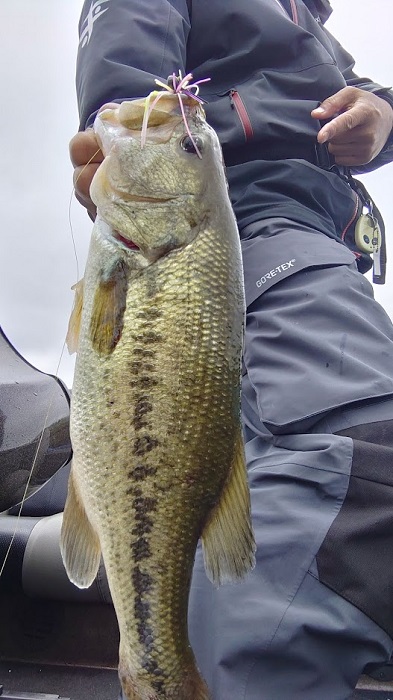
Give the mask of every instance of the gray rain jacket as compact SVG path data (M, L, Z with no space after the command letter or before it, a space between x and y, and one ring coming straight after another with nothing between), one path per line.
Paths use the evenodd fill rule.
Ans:
M332 10L327 0L216 0L105 0L85 0L80 23L80 43L77 65L77 89L82 129L92 124L97 109L105 102L130 99L146 95L155 87L154 78L165 78L174 72L192 72L195 80L210 77L212 81L201 86L200 96L205 99L208 120L218 133L223 149L231 198L241 233L245 268L247 301L251 303L260 294L256 282L260 275L260 266L254 264L260 256L258 243L261 226L255 224L273 216L287 218L320 231L353 251L362 273L372 266L369 256L357 250L354 240L354 223L360 208L359 198L332 162L325 147L317 147L316 136L321 125L309 114L321 101L349 84L381 95L393 106L393 92L353 72L354 60L322 26ZM389 140L383 151L370 163L358 170L368 171L393 160L393 146ZM345 253L343 245L337 247L338 259ZM297 253L295 238L289 259Z

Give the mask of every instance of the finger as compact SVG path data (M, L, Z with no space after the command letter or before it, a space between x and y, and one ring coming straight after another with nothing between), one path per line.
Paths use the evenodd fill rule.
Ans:
M98 114L99 114L103 111L109 109L115 109L119 108L119 103L111 102L107 103L105 103L105 104L101 106L97 113Z
M342 138L345 139L352 138L348 133L356 127L362 124L364 116L362 109L356 106L354 106L346 112L337 116L333 119L318 132L317 139L319 143L324 143Z
M364 159L359 159L358 155L348 155L346 156L335 156L334 159L336 165L347 167L355 167L360 166L365 164Z
M91 163L88 165L80 166L75 168L73 178L75 191L78 196L82 198L86 201L90 201L90 186L93 178L100 164L101 163Z
M87 211L88 214L92 221L94 221L96 217L97 211L96 207L92 201L90 200L86 200L82 197L75 191L74 193L77 200Z
M363 149L372 148L375 140L374 133L364 125L362 125L355 127L351 130L344 133L340 133L329 140L329 144L336 146L347 146L353 148L358 148Z
M98 143L93 129L88 129L85 131L79 132L70 140L69 149L71 161L74 166L75 167L83 165L90 161L100 163L103 159L103 155Z
M345 157L349 155L356 160L358 165L370 162L380 150L380 146L378 138L379 134L369 129L367 125L361 125L348 132L337 136L329 141L329 150L334 156Z
M86 209L88 213L90 218L94 221L96 216L96 207L92 201L90 197L87 184L83 184L83 187L80 191L76 185L74 189L74 194L79 203Z
M338 133L330 138L329 141L331 143L335 143L339 144L344 143L352 143L361 142L368 134L368 130L362 123L361 125L355 126L348 131Z
M332 154L337 165L350 166L357 166L362 165L370 161L370 152L366 149L360 148L358 144L334 145L330 142L327 150Z
M103 156L93 128L91 126L85 130L77 133L71 140L69 145L70 157L73 165L77 166L85 164L90 161L93 162L100 162L103 160ZM116 109L120 106L118 103L111 102L103 104L97 113L98 114L107 109Z
M311 113L312 116L319 119L331 119L333 118L342 112L346 111L355 104L356 100L360 97L361 90L357 88L347 86L331 96L327 98L316 108Z
M358 88L347 86L331 96L327 98L315 109L311 113L312 117L322 120L329 120L318 133L318 143L324 143L332 139L351 130L364 121L364 111L359 103L364 95L363 91Z

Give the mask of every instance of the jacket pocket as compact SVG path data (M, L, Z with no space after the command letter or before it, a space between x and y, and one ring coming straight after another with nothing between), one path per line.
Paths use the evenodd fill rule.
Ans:
M247 92L243 87L233 86L219 93L203 96L206 100L205 108L208 121L217 132L219 134L220 142L224 150L228 147L237 148L245 145L253 140L255 135L255 125L253 122L252 112L255 112L255 105L250 103Z
M277 283L292 275L308 268L315 267L350 265L355 261L354 254L345 247L328 237L318 233L310 233L295 224L280 231L277 245L272 238L266 240L263 235L264 227L264 221L250 225L260 230L262 235L241 241L244 267L247 272L245 281L247 306L251 305L260 295Z
M246 106L238 90L232 88L229 92L231 106L236 112L238 118L242 127L244 134L245 141L247 142L253 139L254 132L250 117L247 110Z
M209 93L207 88L201 96L208 102L205 107L208 121L219 135L222 146L236 149L250 143L258 143L259 147L271 155L276 147L281 148L280 144L287 144L293 149L294 144L301 158L302 146L315 143L318 130L318 122L310 116L311 110L326 96L317 90L319 72L323 74L324 80L328 80L334 67L326 64L317 67L313 66L295 74L267 69L257 71L246 81L229 85L226 89L216 93Z

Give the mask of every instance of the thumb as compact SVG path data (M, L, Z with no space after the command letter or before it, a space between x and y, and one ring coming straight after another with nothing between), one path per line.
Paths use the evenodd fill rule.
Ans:
M310 113L313 117L325 120L326 119L330 119L336 116L340 113L347 110L348 108L352 107L357 97L357 90L349 87L345 87L336 93L326 99L315 109Z
M362 91L356 88L346 87L336 93L325 100L315 109L311 112L311 116L320 120L329 122L320 129L317 138L319 143L324 143L349 131L362 122L362 110L357 108Z

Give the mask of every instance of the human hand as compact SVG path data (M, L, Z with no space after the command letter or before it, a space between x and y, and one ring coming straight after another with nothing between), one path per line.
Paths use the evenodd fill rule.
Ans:
M84 131L79 132L71 139L69 147L71 161L74 167L73 181L77 200L86 208L91 219L94 220L96 216L96 208L90 197L90 185L95 174L104 157L94 131L91 127ZM113 103L107 103L100 108L99 112L109 108L117 108L119 104Z
M320 106L311 112L312 117L322 120L331 120L320 129L317 139L320 144L328 142L328 150L334 157L337 164L350 167L368 163L377 156L384 146L393 127L393 110L389 103L374 94L355 87L346 87L335 94L323 101Z

